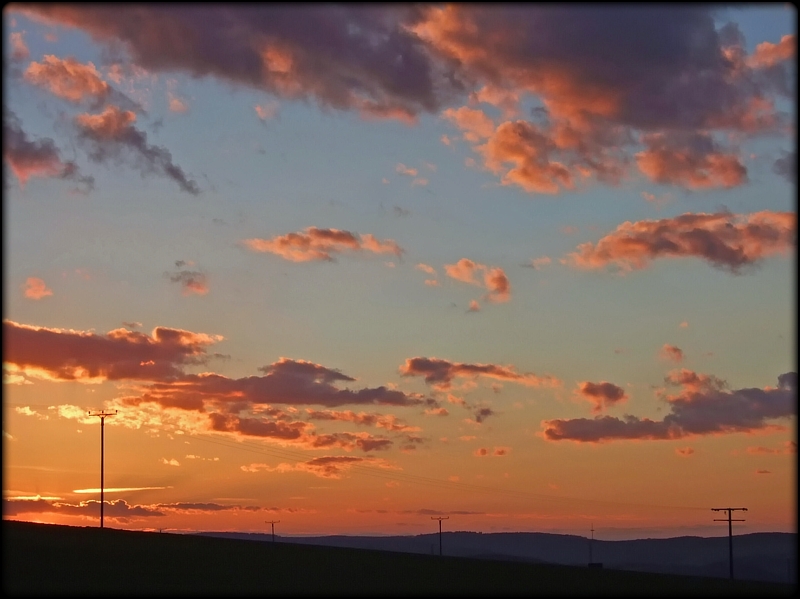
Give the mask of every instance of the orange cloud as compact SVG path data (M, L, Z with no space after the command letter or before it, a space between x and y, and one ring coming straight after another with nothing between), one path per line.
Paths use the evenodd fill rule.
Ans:
M684 358L684 352L678 347L670 344L666 344L661 348L660 355L663 359L672 361L678 363L682 362Z
M586 243L578 246L577 251L568 255L566 262L583 269L601 269L612 265L624 271L646 268L653 259L696 257L705 260L715 267L737 274L743 267L756 265L760 260L773 255L788 252L796 246L796 213L763 211L756 213L738 215L725 212L712 214L688 213L671 218L623 223L613 232L594 244Z
M253 251L259 252L272 253L290 261L301 262L318 260L327 261L334 261L333 254L340 253L347 250L356 252L367 251L379 254L390 253L400 256L405 252L397 243L392 240L380 241L370 234L363 234L358 237L354 234L348 231L333 229L322 229L315 227L309 227L303 232L291 233L271 239L247 239L243 241L244 245Z
M505 366L490 364L480 364L458 363L436 358L413 357L407 360L400 370L401 376L423 376L426 383L440 390L450 389L453 379L460 377L472 379L481 377L518 383L527 386L537 387L542 386L554 387L562 384L559 380L550 376L539 376L533 373L517 373L513 366ZM455 398L456 403L464 403L459 398Z
M29 65L24 75L25 80L34 85L44 88L57 97L76 103L89 99L99 104L107 98L111 90L109 86L100 76L93 63L82 64L70 57L62 59L52 55L45 55L41 63L33 62Z
M339 479L354 466L369 466L395 470L400 469L383 459L368 457L336 456L326 456L312 459L306 462L301 462L294 464L282 463L274 467L263 464L253 464L249 466L242 466L242 470L249 472L255 472L262 471L283 473L293 471L307 472L322 478Z
M683 457L688 457L694 454L695 450L693 448L689 447L684 447L686 448L679 448L675 449L675 453L680 456Z
M442 117L450 121L464 132L463 136L467 141L476 142L491 137L495 129L495 123L482 111L463 106L457 109L449 108L442 112Z
M483 286L489 290L488 298L492 301L497 302L507 302L510 298L510 283L503 269L498 267L491 267L474 262L466 258L462 258L457 263L444 266L447 275L457 280L467 283L481 285L480 281L476 280L475 276L478 272L483 274Z
M791 59L796 55L797 47L797 40L795 34L783 35L778 45L768 42L763 42L757 45L753 54L747 58L747 63L751 68L760 69L767 68L777 64Z
M48 288L42 279L34 277L29 277L23 286L24 294L26 298L37 300L44 298L42 297L52 296L53 294L52 290Z
M652 134L645 136L646 150L635 155L639 169L654 182L662 184L670 184L693 189L699 189L719 187L729 188L738 186L747 182L747 169L742 163L739 157L721 150L708 134L697 133L690 135L678 135Z
M397 173L411 177L417 177L419 171L415 168L411 168L401 163L398 163L395 169Z
M309 419L314 420L341 421L350 422L361 425L372 426L385 429L394 432L416 432L422 430L418 427L409 425L402 422L394 415L369 414L364 412L357 413L350 411L338 411L327 410L321 411L306 409Z
M623 388L609 382L603 381L596 383L587 381L579 383L576 393L582 398L595 404L593 410L595 412L600 412L604 409L610 407L627 400L628 397Z
M169 278L171 282L180 283L183 289L183 295L189 295L193 294L202 295L207 294L209 290L208 283L208 278L206 274L199 271L183 270L171 273L168 272L164 274ZM184 261L177 261L176 266L184 265Z

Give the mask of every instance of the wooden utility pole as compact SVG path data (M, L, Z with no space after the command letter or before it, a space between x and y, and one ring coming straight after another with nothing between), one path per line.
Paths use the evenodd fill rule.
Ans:
M447 519L449 519L449 515L445 517L431 517L431 519L440 521L439 522L439 537L440 553L440 557L442 554L442 520Z
M101 410L100 411L88 412L88 416L96 416L100 417L101 427L101 484L100 488L101 492L100 513L100 527L104 528L104 421L106 417L112 416L118 414L117 410L111 410L107 411Z
M745 520L743 519L732 519L732 511L747 511L747 508L712 508L712 511L726 511L729 516L725 519L716 519L713 521L727 521L729 525L729 575L731 580L734 580L732 541L732 522L735 521L740 522Z
M275 540L274 524L281 522L279 521L264 521L267 523L271 524L272 528L272 541L274 544Z

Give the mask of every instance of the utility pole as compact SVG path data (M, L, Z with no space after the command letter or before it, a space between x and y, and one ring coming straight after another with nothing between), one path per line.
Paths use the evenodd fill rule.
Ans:
M264 522L268 523L272 525L272 541L274 544L275 540L274 524L281 522L279 521L266 521Z
M104 528L104 422L106 417L115 415L119 412L116 410L111 411L99 410L101 411L88 412L88 416L96 416L100 417L101 427L101 488L100 517L100 527Z
M727 519L716 519L713 521L727 521L729 525L729 565L730 579L734 580L733 565L732 536L732 522L735 521L740 522L746 520L742 519L732 519L732 511L747 511L747 508L712 508L712 511L726 511L728 515Z
M440 557L442 554L442 520L447 519L449 519L449 515L445 517L431 517L431 519L440 521L439 522L439 537L440 553Z
M591 535L589 547L589 558L590 556L589 563L593 563L592 555L593 537L593 533L594 531L593 526L593 522L591 525Z

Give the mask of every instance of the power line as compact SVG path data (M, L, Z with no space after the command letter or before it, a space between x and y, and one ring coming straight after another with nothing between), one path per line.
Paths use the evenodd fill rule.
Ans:
M732 508L712 508L712 511L727 511L728 515L727 519L714 519L714 521L727 521L729 526L729 569L730 579L734 580L733 565L732 536L732 522L735 521L740 522L746 520L742 519L732 519L732 511L747 511L747 508Z

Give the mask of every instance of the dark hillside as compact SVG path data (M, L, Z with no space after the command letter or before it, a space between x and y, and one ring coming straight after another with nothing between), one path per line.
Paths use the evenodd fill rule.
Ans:
M157 594L286 596L291 595L387 595L422 596L436 595L617 596L790 596L794 589L786 585L593 569L583 567L533 564L287 543L268 543L191 535L167 534L36 524L3 520L3 591L8 595L128 595Z

